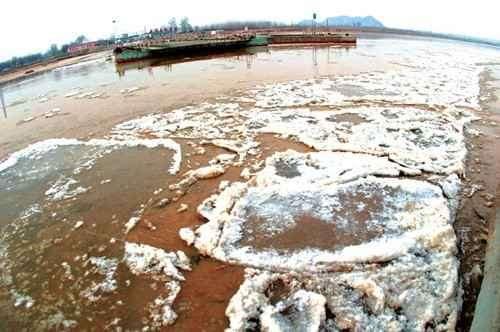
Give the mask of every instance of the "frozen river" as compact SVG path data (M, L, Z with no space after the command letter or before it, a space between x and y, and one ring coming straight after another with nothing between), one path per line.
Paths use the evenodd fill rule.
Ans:
M461 304L459 245L454 224L468 172L469 138L481 135L470 125L480 119L485 95L481 83L485 72L499 67L500 50L445 40L386 39L361 39L356 48L316 47L256 49L223 57L144 63L117 67L105 56L62 68L3 87L8 116L0 120L0 300L0 330L78 330L82 329L215 331L274 330L327 331L350 330L396 331L455 330Z

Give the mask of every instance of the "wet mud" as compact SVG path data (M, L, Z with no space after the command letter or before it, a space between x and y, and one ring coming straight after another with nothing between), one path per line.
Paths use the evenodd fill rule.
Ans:
M469 134L469 154L467 158L467 165L466 182L455 224L455 228L459 242L460 272L463 282L464 299L463 308L457 327L457 331L469 331L473 318L475 305L480 289L483 276L485 254L488 242L493 232L493 227L495 220L495 209L500 205L498 193L500 182L498 168L500 164L498 158L500 151L498 140L500 136L500 106L499 101L500 89L498 76L500 72L500 67L496 66L483 72L481 79L482 110L481 114L482 120L474 123L471 128L480 132L480 135ZM492 72L496 73L497 78L493 77Z

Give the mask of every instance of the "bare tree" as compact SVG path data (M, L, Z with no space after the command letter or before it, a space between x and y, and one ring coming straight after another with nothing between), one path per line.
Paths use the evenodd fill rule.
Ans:
M81 35L79 36L75 39L75 43L77 44L81 44L88 40L85 35Z
M190 25L188 17L183 17L180 23L180 26L181 32L189 32L193 30L191 24Z
M176 33L178 28L177 25L175 17L172 17L169 21L169 27L172 35Z

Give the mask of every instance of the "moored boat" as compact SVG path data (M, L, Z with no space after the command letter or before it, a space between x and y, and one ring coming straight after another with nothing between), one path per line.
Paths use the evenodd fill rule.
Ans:
M255 36L254 36L248 41L247 46L251 47L256 46L268 46L270 37L266 35L257 35Z
M200 55L223 52L232 50L245 48L251 46L258 46L267 45L267 38L263 37L247 36L239 37L220 39L203 39L188 41L176 41L147 45L139 45L121 46L114 49L114 53L116 62L120 63L124 62L142 60L152 58L170 56Z
M270 43L273 44L336 44L356 44L357 40L356 35L349 33L305 33L301 34L272 34L270 37Z

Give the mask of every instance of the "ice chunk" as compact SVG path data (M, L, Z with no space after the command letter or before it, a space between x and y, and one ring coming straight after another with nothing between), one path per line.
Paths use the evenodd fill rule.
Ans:
M213 195L201 204L197 211L209 221L197 229L194 244L201 252L228 262L245 264L261 268L309 271L330 270L349 263L376 262L388 261L424 244L435 246L433 239L439 234L450 241L441 242L441 246L453 246L454 236L448 239L450 215L448 203L440 188L427 182L407 179L373 177L372 174L393 176L401 174L401 167L385 158L359 154L323 152L304 154L289 151L284 153L278 153L269 158L265 168L256 175L256 186L238 183L232 185L218 195Z
M148 245L126 242L125 245L124 261L129 267L132 272L136 274L149 273L153 273L162 274L166 276L171 277L177 280L184 280L184 277L178 269L190 270L189 260L187 258L182 252L182 254L165 251Z
M181 239L185 241L188 245L192 245L194 243L195 237L195 233L189 228L181 228L179 231L179 235Z

